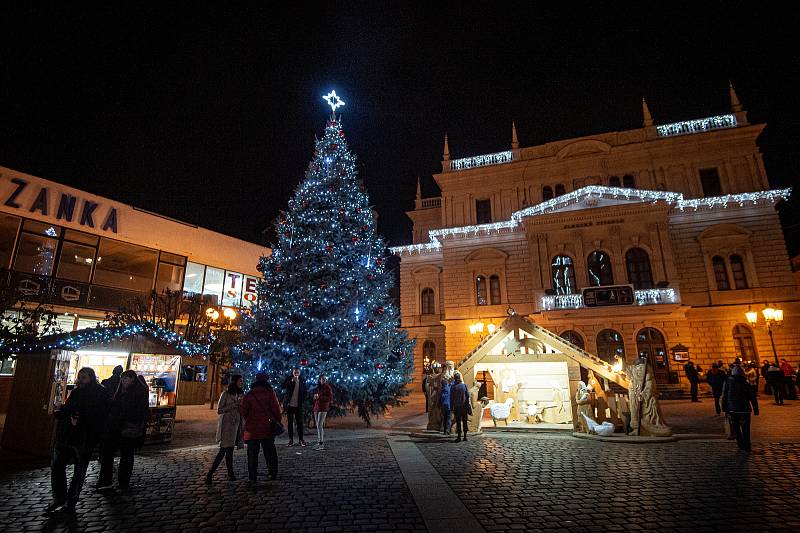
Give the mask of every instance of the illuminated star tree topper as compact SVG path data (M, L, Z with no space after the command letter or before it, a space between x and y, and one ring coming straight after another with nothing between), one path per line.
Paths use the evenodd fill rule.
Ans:
M345 105L345 103L336 93L334 89L328 94L322 97L328 104L331 108L334 114L335 114L337 108Z

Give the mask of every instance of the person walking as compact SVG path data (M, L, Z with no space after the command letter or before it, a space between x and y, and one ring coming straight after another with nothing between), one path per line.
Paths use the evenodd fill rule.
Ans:
M722 390L727 376L724 371L720 370L718 363L713 363L711 370L707 373L706 380L711 387L714 400L714 405L717 417L721 414L721 410L720 399L722 395Z
M771 364L766 373L766 378L769 383L773 393L774 399L776 405L784 405L784 372L775 364Z
M441 381L441 389L440 391L439 402L442 414L443 426L443 431L444 435L450 435L451 433L452 422L451 417L451 384L447 378L443 378Z
M797 400L797 393L794 379L795 369L784 357L781 361L780 368L784 375L784 386L785 398L791 400Z
M750 428L751 424L751 412L758 416L758 407L753 401L753 394L742 369L738 364L731 367L731 375L727 377L723 388L724 408L730 419L731 429L735 437L739 449L747 452L751 451Z
M76 387L72 391L64 404L53 413L57 421L56 438L51 464L51 485L53 497L52 503L46 507L46 512L51 513L63 507L67 512L74 512L86 475L92 452L101 439L108 410L109 395L106 389L98 383L94 369L85 366L78 371ZM66 468L68 464L74 464L72 479L67 488Z
M306 396L306 388L305 381L302 377L299 367L294 367L291 374L284 381L282 386L285 391L284 405L287 416L287 420L289 439L287 446L290 447L294 445L294 426L296 426L298 438L298 442L301 447L305 447L304 434L304 423L303 408Z
M243 427L242 416L239 411L244 393L243 388L244 381L242 375L233 375L226 391L221 394L218 403L218 421L216 433L216 440L219 444L220 448L205 478L205 484L211 484L214 473L224 457L229 480L236 480L233 465L233 455L234 447L240 449L244 447L243 436Z
M318 379L318 383L313 396L313 410L315 423L317 430L317 443L313 449L324 451L324 427L327 414L330 409L333 398L333 390L325 375L321 374Z
M134 450L139 448L143 445L145 425L149 414L149 403L147 391L138 380L136 372L131 369L121 373L120 384L111 402L106 431L101 453L101 467L96 489L100 491L110 489L112 485L115 452L119 449L120 457L118 473L118 486L120 490L127 491L130 487L130 481L134 464Z
M281 409L277 396L268 381L266 373L258 373L248 393L244 396L240 408L240 412L245 421L244 428L244 440L247 446L248 472L249 482L251 486L257 485L257 471L259 450L263 451L270 479L276 479L278 470L278 460L274 440L276 436L274 432L275 422L280 423L281 417Z
M124 369L122 365L116 365L112 371L112 376L101 381L101 385L106 388L110 397L114 396L119 386L121 374L123 373Z
M698 391L699 373L692 361L688 361L684 366L684 369L686 376L690 383L690 393L692 402L699 402L698 395Z
M451 388L450 393L452 410L455 416L455 421L457 432L457 438L454 442L467 441L468 423L468 415L470 415L472 409L469 396L469 392L460 372L454 372L454 384Z

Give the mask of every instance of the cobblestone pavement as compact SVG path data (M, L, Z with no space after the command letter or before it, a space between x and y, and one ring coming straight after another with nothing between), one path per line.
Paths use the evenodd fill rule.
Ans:
M174 450L137 456L132 481L135 486L131 493L105 496L93 493L91 489L97 478L97 463L92 464L75 519L60 513L49 519L41 514L50 499L49 469L42 468L10 476L0 476L0 531L52 531L95 532L114 531L143 533L162 531L234 532L239 531L305 531L312 532L345 531L424 531L425 527L407 488L385 437L330 443L324 453L309 449L279 447L279 479L254 490L246 485L246 457L243 450L236 453L235 468L241 481L227 482L222 465L210 487L203 484L203 477L216 448ZM261 472L265 474L262 455Z
M472 439L466 443L420 442L419 448L487 531L498 531L559 529L589 531L636 530L717 531L744 530L756 531L797 530L800 526L797 490L800 479L800 444L756 445L752 455L737 452L736 445L725 440L688 441L652 445L607 443L543 435L535 436L506 434Z

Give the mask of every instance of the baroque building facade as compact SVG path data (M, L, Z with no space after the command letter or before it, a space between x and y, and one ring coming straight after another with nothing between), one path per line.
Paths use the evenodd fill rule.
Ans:
M418 185L415 209L407 213L413 222L413 244L392 249L401 258L400 279L402 325L417 341L414 363L418 377L432 360L459 360L480 342L479 322L488 332L502 322L510 309L613 364L618 356L630 362L640 356L650 358L659 384L680 386L687 357L707 369L720 358L728 365L737 355L760 364L775 357L761 310L769 306L783 310L784 322L772 327L775 353L796 363L800 339L798 294L775 204L789 196L790 190L771 190L757 141L765 125L749 123L734 90L730 87L730 114L657 126L643 100L644 127L521 147L512 124L512 145L507 152L451 160L446 136L441 173L434 175L442 196L422 199ZM758 311L758 323L752 324L746 318L747 311Z

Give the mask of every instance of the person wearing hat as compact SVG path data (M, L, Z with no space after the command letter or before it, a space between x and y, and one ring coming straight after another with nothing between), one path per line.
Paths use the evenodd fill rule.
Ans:
M269 476L273 480L277 477L278 465L277 451L274 444L273 422L281 420L281 410L279 401L272 387L268 382L266 374L261 372L256 374L255 379L250 389L243 399L240 408L240 412L245 421L243 437L247 447L248 467L248 475L250 484L254 486L257 482L258 454L261 450L264 454Z
M284 405L287 417L289 441L287 446L291 447L294 443L294 425L297 428L298 442L301 447L306 447L303 430L304 420L303 408L306 397L306 386L299 367L294 367L291 374L284 381L281 387L285 390Z

